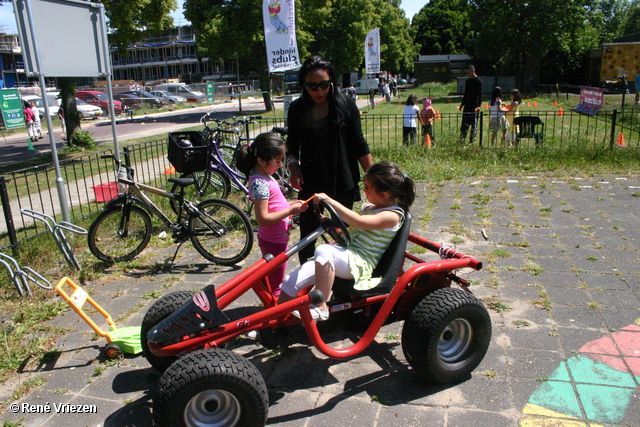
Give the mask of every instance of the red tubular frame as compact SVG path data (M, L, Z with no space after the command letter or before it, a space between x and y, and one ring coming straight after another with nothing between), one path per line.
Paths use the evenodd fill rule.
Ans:
M213 331L204 331L177 343L162 347L149 343L149 347L153 354L160 357L168 357L192 351L200 348L217 347L245 332L256 329L273 328L294 324L298 320L290 314L294 309L299 311L306 331L313 345L322 353L330 357L338 359L353 357L366 349L371 343L391 312L402 297L406 289L420 276L445 272L463 268L482 269L482 263L476 259L459 252L449 251L451 258L427 262L405 252L405 258L417 263L399 277L390 294L375 296L356 302L355 306L365 306L380 301L384 301L379 311L360 340L348 348L336 349L326 344L322 339L310 312L311 296L307 294L280 305L269 291L267 275L290 257L284 252L270 261L262 259L216 289L219 309L225 308L252 287L265 306L264 310L218 327ZM413 234L409 234L408 241L438 253L443 246Z

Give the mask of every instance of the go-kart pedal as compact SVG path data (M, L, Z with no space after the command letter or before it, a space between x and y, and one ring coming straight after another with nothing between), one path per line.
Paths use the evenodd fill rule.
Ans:
M160 345L167 345L167 343L174 342L185 336L208 330L229 322L229 318L219 309L215 292L215 288L212 284L204 289L196 293L191 300L157 325L148 333L148 340L153 343Z

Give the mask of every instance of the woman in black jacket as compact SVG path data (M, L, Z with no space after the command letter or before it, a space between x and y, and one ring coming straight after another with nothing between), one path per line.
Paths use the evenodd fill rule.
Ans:
M299 75L302 90L301 97L291 104L288 114L287 164L291 173L291 184L300 190L299 198L305 200L317 192L325 193L351 210L355 201L360 199L359 183L360 179L359 164L365 172L373 163L368 145L362 133L360 113L356 104L335 87L335 70L331 64L319 56L312 56L304 62ZM318 222L312 210L300 214L301 237L308 235L318 227ZM302 263L313 256L314 248L312 244L298 254Z

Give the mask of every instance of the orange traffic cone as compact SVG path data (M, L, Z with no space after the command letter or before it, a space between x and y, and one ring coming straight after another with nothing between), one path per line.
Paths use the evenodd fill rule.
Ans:
M531 103L529 102L527 102L527 107L531 107Z
M177 172L174 166L172 164L169 168L165 168L164 174L167 175L173 174L177 173Z
M439 111L436 111L436 117L434 118L438 119L441 119L441 116Z
M425 138L424 145L425 146L429 148L431 148L432 147L431 138L429 134L427 134Z
M537 107L537 102L535 101L533 101L533 106L536 107Z
M557 100L555 99L554 98L553 105L555 106L559 105L558 104Z
M558 114L559 117L563 117L564 115L564 113L562 107L559 107Z
M624 136L622 132L620 132L618 137L617 144L618 147L626 147L624 140Z

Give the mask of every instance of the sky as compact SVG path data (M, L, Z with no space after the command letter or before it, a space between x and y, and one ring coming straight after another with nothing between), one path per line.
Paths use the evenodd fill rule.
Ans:
M0 25L5 32L12 34L17 33L17 29L12 4L3 2L4 3L0 3ZM411 20L428 1L429 0L402 0L401 7L405 12L406 17ZM187 23L182 14L182 8L172 13L175 23L178 25ZM182 0L178 0L178 4L182 5Z

